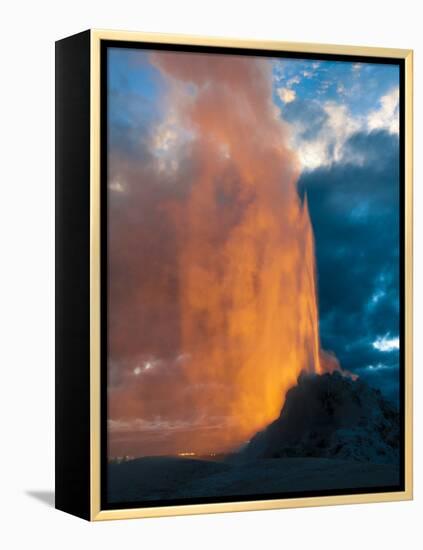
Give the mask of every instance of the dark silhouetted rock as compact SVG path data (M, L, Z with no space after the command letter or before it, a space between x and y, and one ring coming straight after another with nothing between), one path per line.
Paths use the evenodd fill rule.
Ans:
M301 374L297 385L289 390L279 418L262 431L256 434L241 452L241 456L247 459L260 458L301 457L317 457L372 462L378 464L392 464L398 462L399 452L399 415L393 405L383 397L380 391L372 388L360 380L353 380L335 372L331 374L317 375Z

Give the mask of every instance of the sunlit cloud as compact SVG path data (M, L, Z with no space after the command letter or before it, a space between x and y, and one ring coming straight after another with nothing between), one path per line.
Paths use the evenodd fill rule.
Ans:
M291 78L287 81L287 87L290 88L295 85L299 84L301 81L300 77L297 75Z
M384 129L393 134L399 134L399 89L397 86L387 94L381 97L379 103L379 108L370 112L367 118L367 124L369 131L373 130Z
M372 111L366 115L353 115L347 104L336 101L319 102L323 111L327 116L313 139L304 139L303 135L308 121L296 120L290 124L291 136L291 146L297 151L303 170L313 170L322 166L328 166L334 163L346 160L345 156L347 152L345 148L346 141L356 133L361 132L367 133L377 130L384 130L392 134L399 134L399 91L397 87L379 99L379 108ZM349 150L348 161L358 165L363 163L362 155L356 154L353 159ZM279 96L286 104L296 98L295 91L293 99L289 94ZM338 95L343 96L347 91L343 84L338 84Z
M313 170L322 166L328 166L335 162L342 161L344 154L344 145L349 138L362 127L362 123L361 119L353 117L345 105L331 101L323 104L322 109L326 116L325 122L321 126L319 130L313 139L305 139L302 137L307 121L297 122L290 125L291 133L291 146L297 153L304 170Z
M282 104L281 117L287 121L291 129L291 146L297 152L303 169L309 171L341 162L362 165L365 161L365 156L355 153L355 157L351 158L352 151L344 146L355 133L368 133L379 130L396 135L399 130L399 97L397 68L388 66L380 68L373 64L332 62L328 61L311 63L306 60L278 60L273 63L274 94ZM309 120L309 106L313 104L328 116L320 116L320 128L315 129L316 120ZM304 103L306 111L301 110L299 106Z
M385 335L385 336L377 338L372 344L373 348L383 352L390 352L399 349L399 338L397 337L390 338L389 335Z
M193 140L193 134L192 130L188 131L183 125L174 111L170 110L166 115L152 130L150 141L150 150L156 161L156 165L158 173L164 173L170 175L175 175L180 167L181 158L188 143Z
M296 96L296 92L293 90L288 88L282 87L277 90L278 95L281 100L284 104L290 103L295 100Z

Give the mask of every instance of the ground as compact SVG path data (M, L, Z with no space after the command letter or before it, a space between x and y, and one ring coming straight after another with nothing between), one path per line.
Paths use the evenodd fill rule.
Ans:
M215 461L170 457L147 457L112 465L109 469L109 502L124 502L206 497L244 496L275 493L363 488L373 489L377 487L398 485L399 481L399 468L395 465L321 458L288 458L262 459L242 462L227 460Z

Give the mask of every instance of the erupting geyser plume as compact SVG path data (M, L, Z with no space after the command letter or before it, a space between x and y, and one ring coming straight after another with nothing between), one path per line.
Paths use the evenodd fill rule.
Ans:
M285 130L272 100L272 72L270 61L260 58L159 52L151 55L151 60L169 85L168 100L174 118L186 134L186 161L193 169L174 167L174 186L180 191L169 199L159 196L150 208L164 219L170 240L159 253L171 255L172 261L154 262L156 276L150 277L140 268L138 281L139 319L135 316L132 322L142 327L148 322L140 318L153 310L152 295L156 296L157 309L167 301L173 303L168 322L172 330L171 345L160 331L164 324L159 315L151 316L151 336L142 350L154 358L138 367L140 376L131 378L132 389L126 392L124 383L110 392L112 454L165 453L175 453L188 450L198 453L223 452L233 449L279 416L287 390L294 385L301 371L316 372L336 368L336 360L320 351L314 242L307 203L299 198L296 186L299 170L295 154L287 148ZM171 265L173 280L172 293L164 282L167 276L160 274L161 264L168 274ZM150 449L137 443L137 432L151 442ZM167 358L160 359L160 342L166 347ZM113 308L113 264L111 270ZM172 345L176 359L170 360ZM126 338L118 331L117 341ZM114 246L112 225L112 263Z

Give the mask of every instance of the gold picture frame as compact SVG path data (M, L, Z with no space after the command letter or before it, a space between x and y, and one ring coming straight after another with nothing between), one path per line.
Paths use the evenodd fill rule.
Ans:
M413 50L368 47L251 40L105 30L91 30L84 33L83 56L89 56L89 67L84 74L89 74L89 120L84 123L89 132L89 172L84 172L89 183L89 233L86 237L89 254L89 340L86 344L90 357L77 368L89 373L89 386L87 396L83 401L89 423L89 444L84 452L84 462L89 455L89 466L82 483L89 479L89 485L81 491L81 500L86 504L76 504L77 497L69 504L70 499L67 495L78 474L74 472L71 481L59 481L57 507L93 521L178 515L245 511L300 507L408 500L412 499L413 476L412 397L413 390L412 367L412 236L413 122ZM100 241L101 219L100 183L102 162L101 155L101 45L103 41L160 44L185 46L230 48L303 53L305 57L309 54L361 57L390 58L404 61L404 70L404 161L405 202L404 209L404 306L405 340L402 344L404 348L404 398L405 402L404 425L404 490L399 491L280 499L241 501L110 509L101 509L101 371L100 367L101 351L101 245ZM61 413L58 429L69 430L70 420L74 405L64 405L65 381L61 387L62 371L71 367L56 360L57 376L59 380L56 398L68 412ZM59 439L58 479L62 480L68 449ZM57 43L59 51L59 63L63 63L59 48L72 48L72 37ZM64 152L66 148L59 145L60 162L64 165L69 161ZM58 109L63 98L58 92ZM73 437L82 437L76 428ZM59 174L58 186L62 185ZM75 60L77 53L70 56Z

